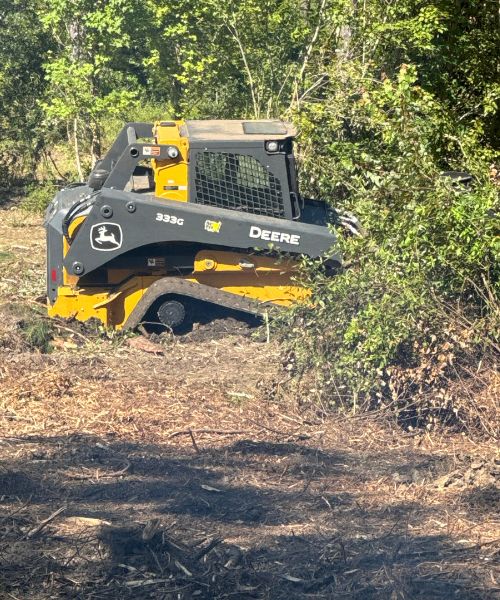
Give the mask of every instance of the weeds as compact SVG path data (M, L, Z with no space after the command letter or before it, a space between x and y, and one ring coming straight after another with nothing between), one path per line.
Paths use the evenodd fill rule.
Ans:
M51 351L51 341L53 337L54 331L53 325L47 319L37 315L35 315L19 324L25 341L31 349L38 350L43 353L47 353Z
M6 262L11 260L15 257L14 256L12 253L4 251L0 251L0 262Z

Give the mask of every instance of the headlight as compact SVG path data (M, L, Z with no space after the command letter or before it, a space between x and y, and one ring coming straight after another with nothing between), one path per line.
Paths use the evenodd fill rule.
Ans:
M278 151L279 149L279 143L276 141L268 141L265 146L267 151L273 153Z
M179 151L177 147L173 146L169 146L167 150L167 154L169 158L174 159L178 157L179 155Z

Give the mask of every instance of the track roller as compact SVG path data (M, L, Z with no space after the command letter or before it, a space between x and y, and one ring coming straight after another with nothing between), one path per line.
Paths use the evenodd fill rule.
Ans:
M184 304L176 300L169 299L163 302L158 308L157 313L159 320L162 324L172 329L179 327L184 322L186 315L186 310Z

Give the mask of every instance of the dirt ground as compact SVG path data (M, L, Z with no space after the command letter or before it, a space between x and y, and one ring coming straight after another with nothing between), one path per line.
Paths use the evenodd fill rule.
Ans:
M44 284L44 242L41 220L14 209L0 210L0 599L224 599L488 599L499 598L499 463L495 441L472 439L462 434L404 431L374 416L341 416L325 413L307 399L290 393L289 375L282 369L280 348L245 325L217 320L180 337L157 340L97 334L61 321L53 324L50 353L35 349L26 335L26 322L39 313Z

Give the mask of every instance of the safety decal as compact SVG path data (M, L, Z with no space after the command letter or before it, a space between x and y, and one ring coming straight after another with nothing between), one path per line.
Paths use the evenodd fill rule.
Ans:
M160 156L160 150L161 150L159 146L144 146L143 149L143 155L146 156Z
M123 237L122 230L119 224L108 222L100 223L93 225L90 231L90 240L91 246L94 250L103 251L112 251L117 250L122 247Z
M206 220L204 226L205 231L213 233L220 233L222 223L223 222L219 221Z
M147 266L150 267L165 267L165 258L161 257L148 257L147 260Z

